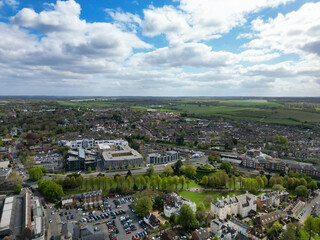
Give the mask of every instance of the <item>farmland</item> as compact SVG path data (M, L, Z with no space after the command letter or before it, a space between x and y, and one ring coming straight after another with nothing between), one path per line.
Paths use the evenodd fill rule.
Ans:
M234 98L173 98L118 98L106 101L98 98L93 101L73 101L61 100L57 101L58 104L64 106L96 108L111 107L119 107L130 108L137 111L153 111L181 113L190 118L205 118L209 119L222 118L237 120L252 121L256 121L266 123L288 125L298 125L320 123L319 103L299 102L295 102L291 99L259 99L253 98L249 99L241 98L238 99Z

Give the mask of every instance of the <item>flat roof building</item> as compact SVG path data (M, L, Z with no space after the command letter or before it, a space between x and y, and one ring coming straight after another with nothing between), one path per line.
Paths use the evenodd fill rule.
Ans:
M180 153L175 151L166 151L168 152L156 153L152 153L147 155L147 164L166 164L166 163L178 161L180 158Z
M105 147L101 151L102 159L104 164L104 168L109 170L114 169L125 169L135 167L139 167L143 165L144 161L144 159L140 153L126 145L120 145L116 146L111 144L110 148Z

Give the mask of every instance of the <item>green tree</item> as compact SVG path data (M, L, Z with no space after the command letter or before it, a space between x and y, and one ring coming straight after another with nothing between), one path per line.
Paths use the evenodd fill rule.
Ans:
M298 197L307 197L308 195L308 190L306 186L302 185L301 185L297 187L296 187L295 191Z
M63 195L64 195L63 193L62 186L48 179L44 181L44 180L41 179L38 183L39 189L42 191L46 198L47 198L51 201L60 200Z
M142 197L138 199L137 199L135 203L135 210L138 216L143 217L144 217L146 213L151 211L152 209L153 203L150 197Z
M23 187L21 184L17 184L14 189L14 193L17 194L21 193L20 192Z
M265 176L263 176L262 179L264 183L264 186L268 186L268 178Z
M267 230L267 234L269 238L268 239L274 240L278 238L279 237L283 227L282 223L281 225L277 220L272 226L272 227Z
M314 225L314 218L310 215L309 215L304 222L304 228L308 234L309 236L309 240L310 240L313 232L315 228Z
M280 184L275 184L274 186L273 184L272 190L277 191L283 191L286 189Z
M146 174L150 177L154 174L155 170L154 171L154 166L152 165L150 165L146 172Z
M167 188L167 178L163 178L161 184L161 188L164 192Z
M312 180L308 185L309 188L313 191L317 188L317 184L315 180Z
M178 217L178 222L185 230L190 231L194 230L197 226L197 220L193 211L190 207L191 206L187 205L183 204L181 208Z
M188 177L186 180L187 187L189 190L189 185L191 182L191 181Z
M292 223L290 223L286 225L286 230L284 231L282 239L285 240L297 240L296 233L296 228L294 224Z
M197 221L202 224L203 224L207 214L206 209L206 208L203 204L199 204L197 207L195 216L196 216Z
M29 171L29 176L30 180L35 181L36 181L42 178L44 174L43 173L41 169L41 167L37 166L38 167L31 168Z
M224 169L227 173L230 173L231 169L231 163L230 163L226 161L225 161L221 163L220 168L220 169Z
M208 185L208 175L207 177L206 175L202 177L201 184L202 184L206 186Z
M168 176L172 175L174 172L171 166L167 165L164 169L164 173Z
M215 157L210 154L208 157L208 160L211 164L213 162L215 158L213 158Z
M196 168L194 166L190 165L188 165L185 170L185 174L187 177L193 179L196 174Z
M181 189L184 189L184 185L186 184L186 180L184 176L182 176L184 175L180 176L179 181L181 185Z
M158 174L155 179L158 189L159 191L160 189L160 187L162 180L161 178Z
M179 183L179 177L178 176L174 176L173 179L174 184L175 184L176 189L177 191L177 187Z

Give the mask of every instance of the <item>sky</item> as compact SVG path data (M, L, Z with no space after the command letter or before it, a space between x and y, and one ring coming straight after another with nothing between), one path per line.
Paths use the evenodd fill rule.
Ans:
M0 95L43 95L66 96L257 96L288 96L313 97L320 96L320 1L304 0L141 0L43 0L0 0Z

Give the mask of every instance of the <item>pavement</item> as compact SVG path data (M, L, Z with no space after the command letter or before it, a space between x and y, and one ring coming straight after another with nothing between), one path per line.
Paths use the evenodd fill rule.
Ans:
M310 214L311 216L312 205L313 207L316 203L316 202L320 203L320 194L317 194L316 197L315 197L307 202L304 209L306 210L304 214L302 216L299 221L302 225L306 219Z

